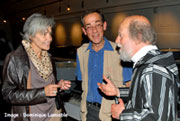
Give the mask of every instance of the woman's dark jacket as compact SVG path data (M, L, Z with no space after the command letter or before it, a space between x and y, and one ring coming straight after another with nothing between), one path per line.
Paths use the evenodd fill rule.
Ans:
M27 117L23 116L23 113L29 114L29 105L33 105L47 102L44 90L44 87L35 89L27 89L27 83L28 75L30 70L30 66L28 56L23 46L21 44L16 50L7 55L7 57L6 57L3 69L3 80L2 93L4 100L12 104L12 108L11 112L12 114L16 114L19 116L15 118L12 119L15 121L29 121L31 120ZM56 70L54 65L53 67L54 72L55 78L56 76Z

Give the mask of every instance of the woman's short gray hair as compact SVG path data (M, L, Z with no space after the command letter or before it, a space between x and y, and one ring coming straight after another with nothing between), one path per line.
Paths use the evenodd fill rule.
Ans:
M26 41L31 41L30 38L30 36L34 37L37 32L45 32L49 26L52 27L55 25L55 22L53 18L49 18L38 13L35 13L33 14L27 18L27 19L23 27L23 33L22 35L23 39L28 40Z
M146 43L147 42L151 44L155 44L157 39L157 36L154 30L151 25L144 22L133 20L130 22L129 29L129 33L132 38L139 40L141 40L141 41ZM139 34L141 35L141 38L138 37L140 37Z

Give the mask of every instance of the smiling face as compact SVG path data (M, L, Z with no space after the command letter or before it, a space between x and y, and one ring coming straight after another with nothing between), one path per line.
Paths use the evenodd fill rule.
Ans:
M101 17L98 13L94 12L95 13L91 13L87 15L83 18L84 23L84 27L82 27L82 29L85 35L87 35L89 39L90 39L93 44L100 44L104 42L103 36L104 34L104 30L106 30L106 26L107 26L106 22L103 22Z
M47 50L46 51L50 49L50 45L52 41L52 34L51 36L52 28L50 27L48 27L47 30L46 30L43 32L38 32L32 37L33 36L30 37L31 41L31 45L35 52L39 53L40 52L43 50Z

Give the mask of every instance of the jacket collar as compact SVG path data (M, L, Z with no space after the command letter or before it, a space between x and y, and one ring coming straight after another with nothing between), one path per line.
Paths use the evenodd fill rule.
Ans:
M113 51L114 50L112 46L109 41L108 41L106 37L104 37L104 47L102 49L109 51ZM86 51L89 50L93 50L92 47L92 42L89 42L89 46L87 47Z

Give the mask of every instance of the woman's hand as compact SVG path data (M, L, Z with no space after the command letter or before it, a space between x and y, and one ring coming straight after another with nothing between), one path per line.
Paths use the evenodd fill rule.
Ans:
M68 90L71 86L71 81L67 80L65 80L61 79L58 84L61 90Z
M50 84L44 87L45 95L48 96L56 96L57 92L57 89L61 87L57 84Z

